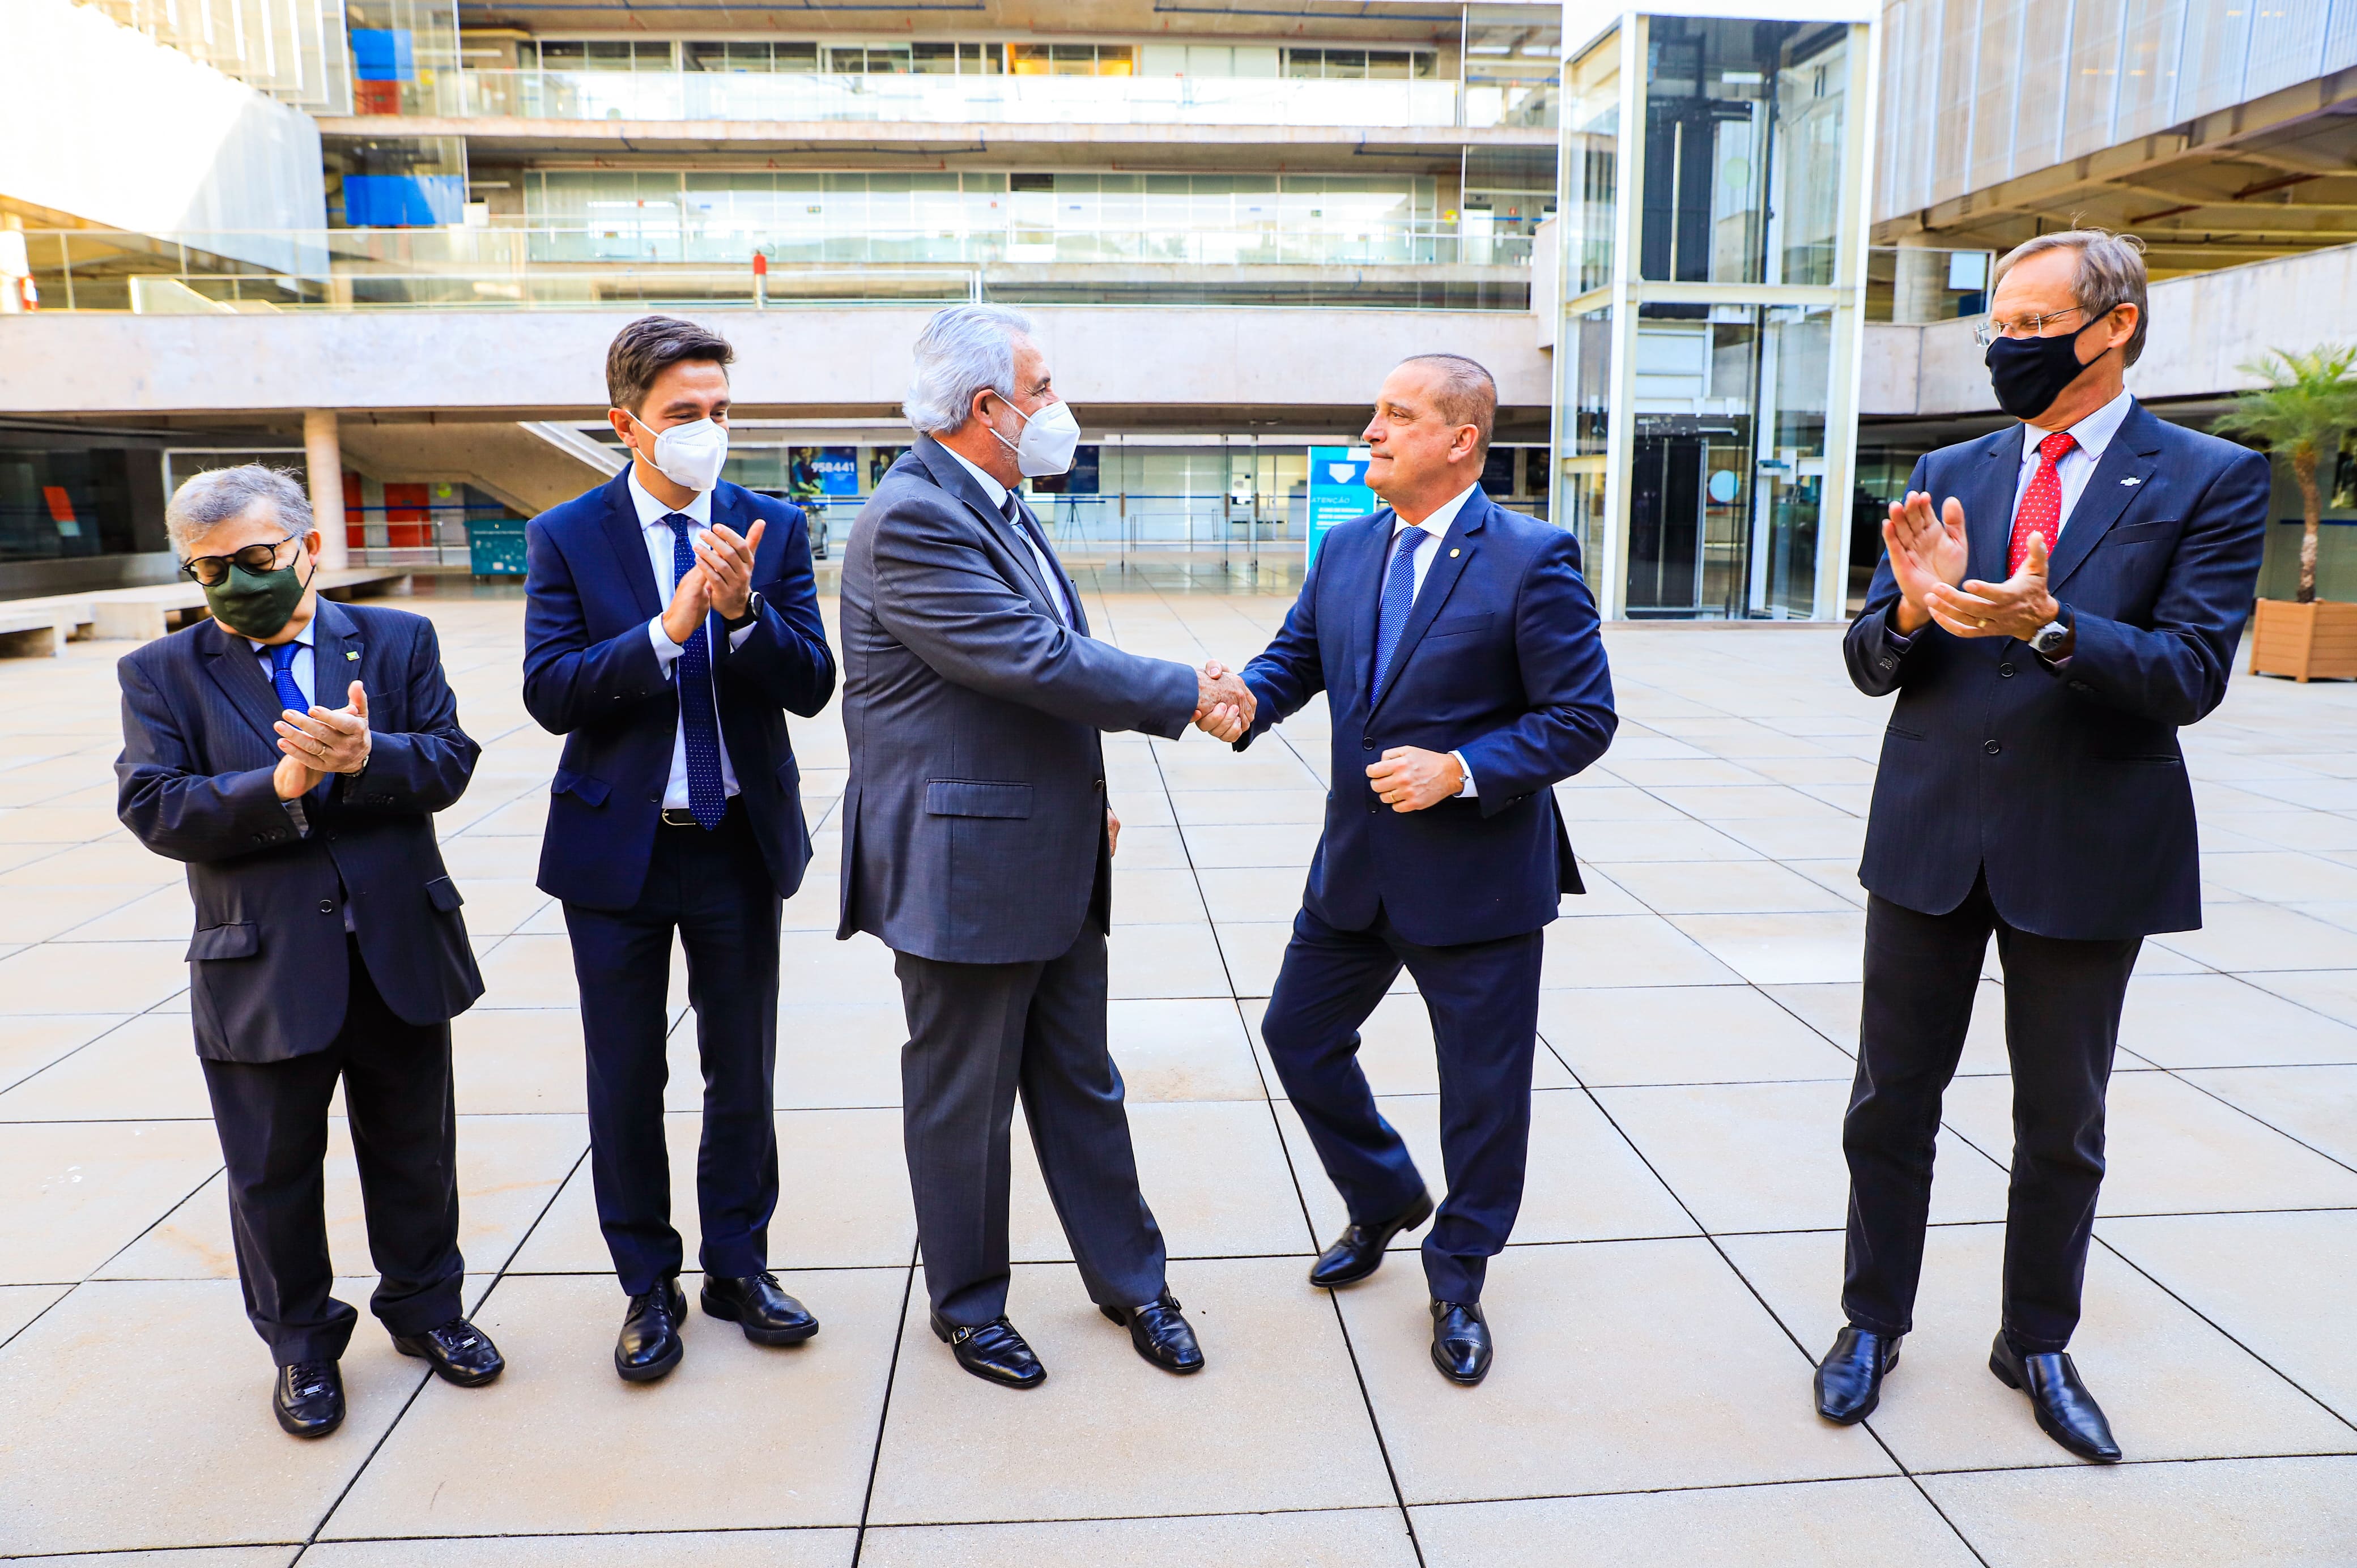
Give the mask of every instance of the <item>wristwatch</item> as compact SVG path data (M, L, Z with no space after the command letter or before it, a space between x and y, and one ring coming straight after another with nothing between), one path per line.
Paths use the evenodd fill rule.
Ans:
M2074 626L2072 611L2066 606L2059 606L2056 618L2040 628L2027 639L2028 646L2042 658L2052 660L2062 656L2072 641Z
M759 618L764 602L761 595L757 591L748 595L745 614L739 618L724 619L724 628L732 633L752 625Z

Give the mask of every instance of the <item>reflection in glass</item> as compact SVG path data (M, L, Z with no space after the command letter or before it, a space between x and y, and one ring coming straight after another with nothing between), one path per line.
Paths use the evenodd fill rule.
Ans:
M1650 17L1639 274L1656 282L1803 284L1830 282L1838 209L1848 29L1839 25L1659 17ZM1666 307L1679 317L1699 318L1699 306Z
M1620 87L1620 34L1616 28L1583 53L1566 70L1564 187L1569 206L1563 227L1567 253L1568 298L1609 285L1612 277L1618 184Z
M1816 542L1822 509L1832 314L1825 307L1696 306L1696 318L1643 318L1636 333L1626 607L1632 617L1804 618L1813 613Z

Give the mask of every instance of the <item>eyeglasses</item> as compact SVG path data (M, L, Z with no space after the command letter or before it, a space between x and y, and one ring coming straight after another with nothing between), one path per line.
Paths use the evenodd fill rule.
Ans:
M179 568L180 575L206 587L218 586L225 580L232 564L248 574L258 575L279 569L281 564L279 556L286 544L297 542L302 535L292 535L274 543L258 543L242 548L230 554L195 557L182 563Z
M2044 327L2061 321L2063 317L2083 312L2084 307L2073 306L2057 312L2022 317L2010 321L1991 317L1975 329L1975 340L1979 347L1987 348L1999 337L2032 337L2040 335Z

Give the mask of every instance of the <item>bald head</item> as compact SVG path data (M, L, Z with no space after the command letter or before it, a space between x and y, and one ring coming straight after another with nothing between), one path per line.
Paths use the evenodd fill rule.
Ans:
M1493 433L1497 403L1497 389L1493 377L1481 364L1465 356L1445 353L1414 355L1402 362L1403 367L1419 367L1432 373L1429 392L1440 417L1452 426L1472 425L1479 432L1474 458L1478 464L1485 456Z
M1497 395L1493 379L1480 363L1460 355L1434 352L1405 360L1385 378L1363 437L1370 451L1369 487L1408 521L1418 522L1440 505L1479 482L1494 423Z

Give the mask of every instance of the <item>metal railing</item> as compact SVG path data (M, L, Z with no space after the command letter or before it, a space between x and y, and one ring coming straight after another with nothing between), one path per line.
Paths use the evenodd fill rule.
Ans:
M1557 95L1552 85L1462 91L1457 81L1189 76L1070 77L992 74L855 74L676 70L569 70L534 68L436 72L433 81L404 84L397 99L363 95L362 108L416 115L579 120L791 122L834 121L1080 124L1552 128Z
M575 308L604 305L757 308L794 305L907 304L993 298L1044 303L1294 305L1336 303L1410 307L1527 309L1531 238L1518 234L1469 234L1436 225L1351 230L1316 224L1189 229L1106 226L1074 231L1009 222L996 229L780 232L679 222L591 228L338 230L172 237L94 230L27 231L27 251L39 308L166 314L395 308Z

